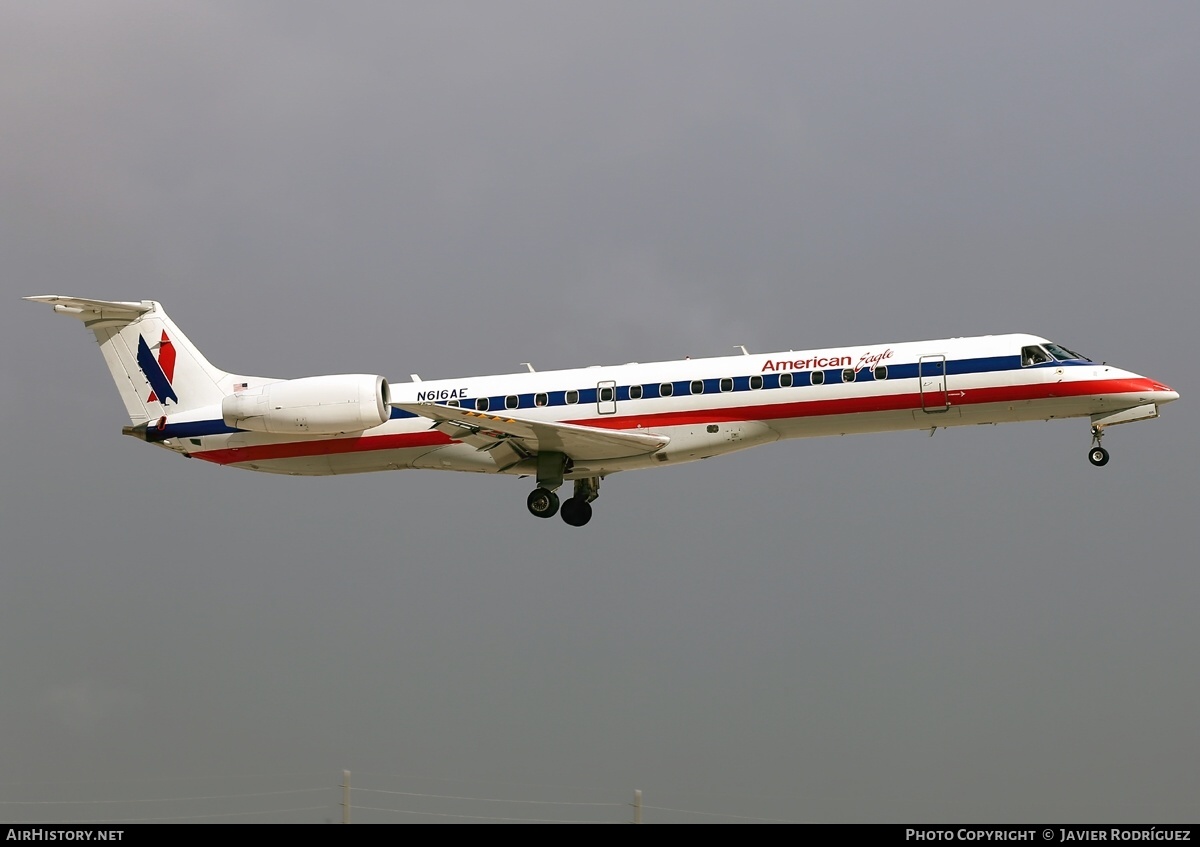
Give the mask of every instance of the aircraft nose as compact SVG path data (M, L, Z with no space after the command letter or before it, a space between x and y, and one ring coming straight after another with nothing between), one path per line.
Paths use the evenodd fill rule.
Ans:
M1162 403L1174 401L1180 397L1179 393L1163 383L1154 382L1155 389L1160 395L1158 402Z

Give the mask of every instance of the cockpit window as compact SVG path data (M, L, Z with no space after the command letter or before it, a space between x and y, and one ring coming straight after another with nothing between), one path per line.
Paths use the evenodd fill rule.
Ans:
M1044 346L1055 358L1063 361L1075 359L1089 360L1084 356L1059 345L1053 343L1047 342Z
M1051 361L1050 357L1042 347L1037 345L1030 345L1022 348L1021 359L1022 367L1028 367L1034 365Z

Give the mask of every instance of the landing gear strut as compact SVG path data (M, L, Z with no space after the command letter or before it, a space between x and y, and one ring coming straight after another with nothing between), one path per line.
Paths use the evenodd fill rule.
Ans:
M1089 461L1095 466L1103 466L1108 463L1110 456L1108 451L1101 446L1101 440L1103 436L1103 428L1098 426L1092 426L1091 431L1093 439L1093 445L1090 450L1089 455Z

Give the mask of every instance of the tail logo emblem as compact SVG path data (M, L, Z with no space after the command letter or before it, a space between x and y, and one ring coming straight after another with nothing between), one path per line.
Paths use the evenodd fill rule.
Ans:
M143 337L139 335L137 362L152 389L147 402L159 402L165 406L169 401L179 402L172 386L176 359L176 351L164 330L158 346L157 358Z

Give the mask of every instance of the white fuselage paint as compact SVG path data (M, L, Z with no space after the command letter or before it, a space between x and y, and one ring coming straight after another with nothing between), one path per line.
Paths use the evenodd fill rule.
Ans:
M509 374L390 384L393 402L453 404L472 409L480 398L489 398L489 414L602 427L606 429L669 436L669 444L653 454L575 464L566 478L597 477L623 470L669 465L715 456L782 439L1102 415L1151 404L1156 407L1179 397L1168 387L1136 373L1076 358L1022 367L1021 347L1047 343L1032 335L1003 335L893 344ZM213 462L267 472L302 475L326 475L409 468L530 474L531 460L499 465L490 453L456 441L431 428L431 420L406 414L359 433L329 436L282 436L250 431L169 439L165 447ZM673 396L658 396L658 385L673 383ZM580 392L580 402L563 403L565 392ZM691 393L690 382L705 381L703 393ZM629 386L642 386L643 397L631 399ZM516 396L520 406L505 410L505 398ZM609 401L597 394L606 386L615 392ZM812 384L814 372L823 374L824 384ZM843 382L843 372L854 374L854 381ZM547 405L536 404L546 394Z

